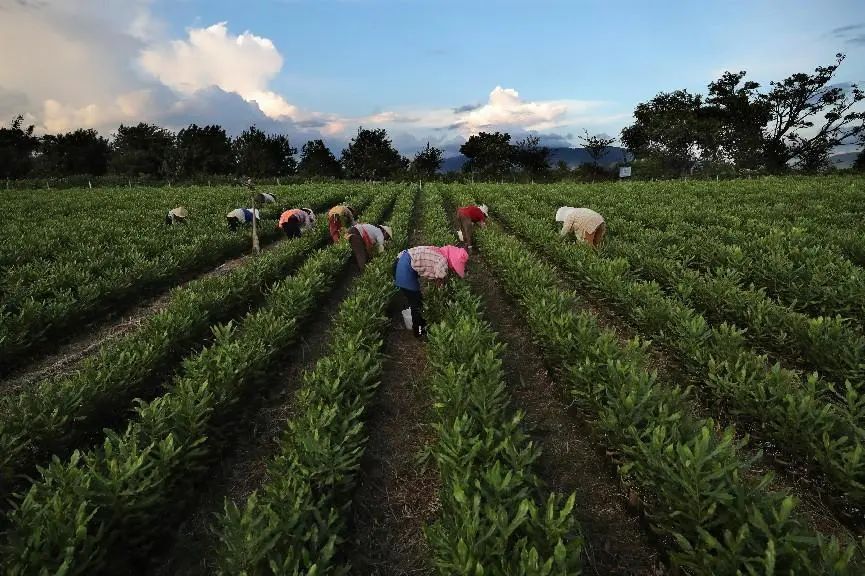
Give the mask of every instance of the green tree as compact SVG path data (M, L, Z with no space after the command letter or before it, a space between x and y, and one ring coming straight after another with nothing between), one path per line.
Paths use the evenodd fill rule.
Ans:
M22 178L30 172L32 165L32 157L39 144L38 139L33 135L34 129L32 125L22 129L23 121L23 116L19 115L14 119L9 128L0 128L0 178Z
M234 172L235 161L232 149L232 142L222 127L217 125L209 125L202 127L193 124L181 130L177 133L176 153L177 169L179 174L186 177L213 174L229 174Z
M478 135L472 135L460 148L460 152L469 159L463 166L463 172L475 174L482 179L500 180L510 174L512 167L512 149L510 143L511 135L498 132L492 133L480 132Z
M321 139L309 141L303 145L298 170L299 173L307 177L342 178L342 168L336 158Z
M80 129L66 134L46 135L40 139L35 171L41 174L51 176L92 175L101 175L106 172L110 155L110 145L107 139L101 136L93 129Z
M707 140L707 132L702 113L702 97L684 90L680 90L670 93L660 93L648 102L638 104L634 114L636 122L622 130L621 139L626 146L637 158L644 157L656 159L669 171L676 174L686 174L697 162L701 158L702 146Z
M435 147L431 147L428 141L425 148L417 152L411 163L411 172L423 181L429 181L434 179L443 162L443 151Z
M529 135L516 143L512 148L512 153L513 163L519 167L523 173L529 176L532 181L545 178L548 174L550 169L550 148L541 146L539 136Z
M341 163L348 176L355 179L368 180L379 180L391 178L404 170L404 161L400 154L393 146L384 129L364 129L360 127L356 135L342 152Z
M767 169L772 172L782 172L789 164L809 172L828 167L830 152L841 143L855 140L863 131L863 121L865 113L854 110L857 103L865 99L865 93L855 84L850 84L848 88L830 85L845 55L838 53L834 65L817 67L813 74L800 73L792 75L782 81L770 83L771 89L768 93L761 94L758 101L769 110L768 124L763 128L764 140L763 148Z
M294 156L297 150L291 146L287 137L283 135L269 135L254 126L252 126L240 135L233 143L233 151L236 164L236 170L239 175L256 178L292 175L298 166Z
M142 175L167 177L173 173L172 165L174 146L174 135L169 131L154 125L143 123L133 126L125 126L121 124L114 136L111 146L111 159L110 166L112 172L129 176L137 176Z

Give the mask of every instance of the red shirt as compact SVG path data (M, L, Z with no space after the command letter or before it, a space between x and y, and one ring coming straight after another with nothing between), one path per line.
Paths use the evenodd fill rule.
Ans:
M486 216L482 210L478 206L472 205L464 207L458 209L458 215L463 215L469 218L474 222L482 222L486 220Z

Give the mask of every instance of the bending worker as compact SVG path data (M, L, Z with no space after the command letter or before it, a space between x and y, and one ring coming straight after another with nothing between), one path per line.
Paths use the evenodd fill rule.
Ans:
M475 223L484 226L488 215L488 209L486 205L477 206L475 205L471 205L462 207L457 210L457 219L460 227L461 239L464 243L467 249L471 251L473 246L472 241L473 237L472 234Z
M303 231L312 226L315 222L315 215L311 209L305 208L300 209L292 209L283 211L279 219L277 227L283 230L288 238L296 238L300 237Z
M188 212L186 208L180 206L175 208L168 211L165 221L166 224L171 225L177 223L186 223L186 219L188 218Z
M599 246L606 232L606 225L604 219L599 213L587 208L561 207L556 214L556 222L563 222L563 227L560 233L561 236L566 236L570 233L573 233L577 239L583 241L596 248Z
M346 237L348 240L359 269L363 271L367 262L374 255L374 250L380 253L384 251L386 242L392 238L392 229L388 226L380 226L372 224L358 223L349 228L346 233Z
M442 284L450 269L461 278L465 276L465 270L469 255L464 249L449 245L444 247L426 246L420 246L404 250L399 254L395 269L395 284L405 297L411 310L412 329L416 338L426 335L426 323L422 314L423 305L420 282L420 278L437 281Z
M271 204L276 202L275 196L271 194L260 192L255 195L256 202L263 204Z
M238 227L241 223L248 224L252 222L253 214L253 208L238 208L226 214L227 223L230 231L236 231ZM258 209L255 209L254 212L256 221L260 223L260 214Z
M331 238L334 243L338 242L340 238L340 234L342 230L354 225L355 215L353 209L347 205L339 205L332 208L327 214L329 231Z

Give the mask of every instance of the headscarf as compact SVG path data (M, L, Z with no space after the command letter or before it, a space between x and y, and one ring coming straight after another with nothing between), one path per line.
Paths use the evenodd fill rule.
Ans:
M465 276L465 269L469 256L466 250L452 245L448 245L437 249L447 261L449 267L461 278Z
M564 222L568 212L574 209L573 207L563 206L557 210L555 218L556 222Z

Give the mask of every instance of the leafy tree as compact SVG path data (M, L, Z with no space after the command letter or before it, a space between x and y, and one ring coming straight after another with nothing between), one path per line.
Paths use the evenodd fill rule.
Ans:
M764 153L768 170L775 172L783 171L789 163L805 170L814 170L828 167L830 152L840 144L853 140L863 132L863 121L865 113L854 110L855 105L865 98L865 93L855 84L850 84L848 89L829 85L846 56L838 53L834 65L817 67L812 75L804 73L794 74L779 82L770 82L772 89L759 97L758 102L769 110L769 122L763 129L764 139Z
M600 162L606 155L609 149L616 139L599 135L590 136L587 130L584 130L585 136L578 137L583 143L586 150L592 159L592 163L595 168L600 167Z
M174 147L174 135L169 131L155 125L140 123L136 126L125 126L121 124L114 136L111 148L112 153L110 165L112 172L132 176L145 175L150 176L169 176L173 171L171 167Z
M364 129L360 127L357 134L342 152L341 159L342 166L350 178L366 180L377 180L390 178L404 169L404 162L398 151L394 148L384 129Z
M178 173L186 177L207 174L231 174L234 170L234 156L232 150L232 142L222 127L217 125L209 125L202 127L193 124L188 127L180 130L177 135L176 151L177 169Z
M37 149L38 140L33 134L34 126L23 127L23 116L19 115L14 119L9 128L0 128L0 178L20 178L26 176L31 169L33 152Z
M460 148L460 152L469 159L463 166L463 171L478 174L480 178L498 180L503 178L511 172L512 151L510 143L511 135L498 132L492 133L480 132L478 135L472 135Z
M422 180L428 181L434 179L443 162L443 151L435 147L431 147L428 141L425 148L417 152L411 163L411 171L415 174Z
M540 146L540 138L536 136L530 135L515 143L512 149L513 161L526 174L533 180L542 178L548 174L550 168L549 164L550 154L550 148Z
M66 134L46 135L40 139L36 171L46 175L59 176L84 175L101 175L106 172L110 155L110 146L108 140L100 136L94 129L80 129Z
M264 177L283 176L293 174L298 166L294 156L297 150L291 146L287 137L283 135L268 135L253 125L236 139L233 144L233 151L236 162L236 169L239 175L256 178Z
M770 120L770 110L758 92L760 85L752 81L742 82L747 72L741 71L736 73L725 72L721 78L709 84L709 91L702 114L709 126L711 135L704 138L704 155L716 162L729 162L741 169L756 169L764 165L763 150L763 128Z
M317 177L342 178L342 168L336 158L321 139L308 141L302 148L300 162L298 168L298 172L308 177Z
M622 130L621 140L636 157L650 157L659 160L667 170L680 174L686 173L700 159L702 147L707 138L702 110L702 97L682 89L671 93L660 93L648 102L638 104L634 114L636 121L633 125Z

